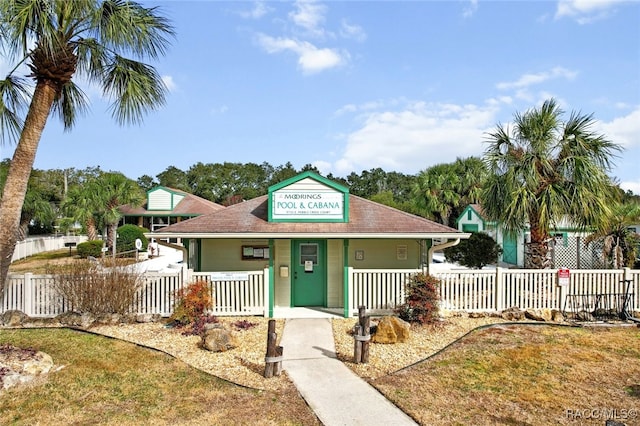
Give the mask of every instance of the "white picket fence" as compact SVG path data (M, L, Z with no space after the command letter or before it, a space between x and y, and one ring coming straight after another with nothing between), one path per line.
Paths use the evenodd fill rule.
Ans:
M558 286L558 270L516 270L498 268L494 270L459 270L432 272L440 280L441 307L453 311L480 312L500 311L512 307L523 309L551 309L566 310L569 302L577 300L576 296L593 298L608 294L621 294L632 293L629 309L640 310L640 270L571 270L568 286ZM210 283L211 293L215 303L213 314L221 316L260 315L268 316L269 310L269 270L219 273L195 272L185 269L172 273L146 273L132 307L132 313L171 315L177 291L195 280L204 280ZM362 304L373 312L389 312L404 301L406 281L419 270L366 270L349 268L348 275L348 310L354 315ZM56 294L51 276L27 274L21 275L11 275L0 306L0 311L19 310L32 317L53 317L71 309L67 302Z

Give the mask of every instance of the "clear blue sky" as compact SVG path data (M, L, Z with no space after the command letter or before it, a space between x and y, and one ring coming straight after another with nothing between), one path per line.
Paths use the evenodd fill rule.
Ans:
M52 117L42 139L35 166L41 169L99 166L104 170L120 171L134 179L146 174L154 177L171 165L186 171L196 162L268 162L276 167L289 161L297 168L311 162L323 172L341 176L377 167L412 175L435 164L484 153L486 132L512 119L514 112L540 105L543 100L554 96L568 113L574 110L595 115L598 130L626 148L612 173L624 187L640 194L640 3L609 0L535 1L338 1L318 2L262 1L145 1L146 6L159 6L175 25L177 37L166 58L154 64L170 89L166 107L149 115L141 127L120 127L110 118L107 102L96 88L84 87L92 102L92 110L71 133L64 133ZM11 156L10 147L2 147L2 157Z

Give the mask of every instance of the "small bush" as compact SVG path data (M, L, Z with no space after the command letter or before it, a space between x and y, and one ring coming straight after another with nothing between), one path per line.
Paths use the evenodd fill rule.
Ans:
M443 251L448 262L456 262L466 267L480 269L487 265L497 263L499 257L502 253L502 249L491 236L482 232L473 232L469 239L460 241L460 243L455 246L447 248Z
M253 323L249 321L245 320L239 320L235 322L232 325L238 329L243 330L247 330L257 325L257 323Z
M86 258L90 256L95 257L100 257L102 254L103 240L91 240L93 241L88 241L81 243L77 244L77 251L78 255L82 258Z
M422 324L434 323L437 320L439 312L439 304L440 296L439 292L440 280L435 277L421 273L417 273L407 282L405 303L396 308L396 312L400 318L408 322L416 322Z
M200 336L204 333L207 324L212 324L219 323L219 319L213 315L203 315L199 317L193 322L184 328L186 329L181 333L184 335L196 335Z
M208 283L203 280L199 280L178 291L175 296L177 300L174 306L174 311L169 320L174 322L179 326L185 326L193 323L201 317L205 315L207 311L213 307L213 301Z
M53 274L53 283L57 291L76 312L98 315L105 314L124 314L129 313L137 292L141 285L143 278L141 273L129 268L114 260L109 261L106 268L97 263L84 260L67 264L50 267L46 273Z
M118 252L131 251L136 250L135 243L136 239L140 239L142 243L142 251L146 250L148 245L148 241L144 234L145 232L149 232L148 229L131 224L125 224L117 229L117 245L116 247Z

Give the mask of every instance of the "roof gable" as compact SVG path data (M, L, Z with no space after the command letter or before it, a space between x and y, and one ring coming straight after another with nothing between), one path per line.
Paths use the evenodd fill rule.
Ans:
M349 218L349 198L348 188L338 184L315 173L307 171L270 187L268 191L268 222L347 222Z

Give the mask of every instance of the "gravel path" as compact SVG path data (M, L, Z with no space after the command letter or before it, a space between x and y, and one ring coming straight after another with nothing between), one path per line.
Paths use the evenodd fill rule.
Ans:
M224 318L220 321L229 329L234 330L238 338L239 347L225 352L213 353L199 347L200 338L196 336L183 336L180 330L166 327L161 323L131 324L92 327L91 331L164 351L194 367L226 380L248 387L267 390L279 390L289 385L285 374L268 379L263 378L268 319L260 317ZM357 374L366 379L374 379L398 370L428 357L475 328L482 325L505 321L498 318L471 318L462 316L448 318L437 326L412 326L412 334L408 342L393 345L370 344L370 361L366 364L352 364L353 350L353 338L348 332L358 320L355 318L337 318L333 320L333 331L338 357ZM233 325L242 319L257 325L247 330L239 329ZM282 334L285 320L276 320L276 329L279 339Z

